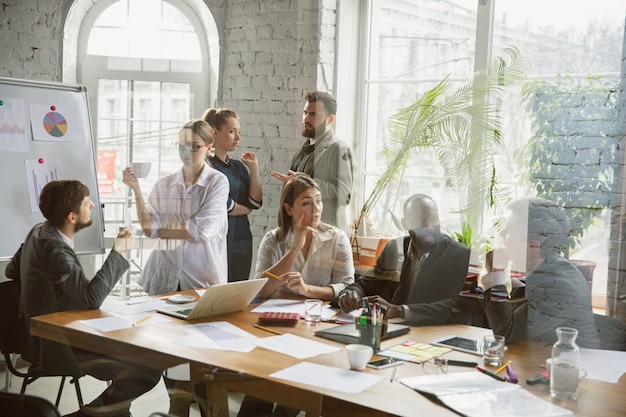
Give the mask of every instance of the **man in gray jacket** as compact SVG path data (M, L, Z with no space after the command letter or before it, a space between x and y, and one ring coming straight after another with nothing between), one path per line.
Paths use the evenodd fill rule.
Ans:
M306 139L299 151L294 157L289 170L287 174L272 171L270 175L286 183L296 172L302 172L314 178L320 186L324 208L322 215L322 221L337 226L343 230L347 229L346 207L351 201L353 182L353 165L350 147L338 138L331 126L335 119L337 104L335 98L326 92L312 91L305 95L306 102L303 112L303 121L302 134Z
M23 356L30 362L36 363L43 368L47 366L63 369L71 364L61 356L54 356L53 352L64 352L49 348L50 344L40 345L40 340L29 335L29 321L31 317L58 311L98 309L122 275L130 266L122 254L130 244L122 250L114 247L101 268L92 279L87 279L74 248L74 237L77 232L91 225L91 211L95 204L90 200L88 187L77 179L48 182L41 191L39 206L47 221L34 226L6 268L6 277L21 283L21 291L19 319ZM130 356L124 366L117 367L105 366L93 368L85 372L98 379L111 381L111 385L88 406L103 406L134 399L153 388L160 379L161 371L134 365ZM78 363L103 357L94 353L71 348ZM117 237L121 239L132 238L132 233L125 228ZM80 416L85 415L80 410L72 415Z

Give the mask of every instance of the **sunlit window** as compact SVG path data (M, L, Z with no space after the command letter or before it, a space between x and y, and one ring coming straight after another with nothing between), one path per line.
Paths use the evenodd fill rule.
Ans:
M201 60L201 53L197 35L194 28L181 11L167 2L150 0L121 0L107 8L98 18L92 28L87 47L87 54L132 58L172 59L177 60Z
M529 147L532 138L538 135L531 122L548 123L560 112L567 112L568 118L586 121L578 128L563 121L561 136L572 140L564 143L573 144L583 173L592 177L569 182L561 192L568 201L559 203L573 205L577 193L589 198L579 204L593 206L594 217L582 215L583 238L571 246L570 257L591 260L596 264L593 292L603 294L607 292L608 239L610 228L610 210L601 210L611 203L607 197L621 156L610 137L616 114L616 90L619 85L626 3L616 0L592 3L566 1L518 1L495 0L491 57L503 56L504 47L513 46L532 61L527 82L507 92L504 97L491 103L501 110L501 146L494 154L499 186L508 191L510 198L539 195L544 191L538 183L537 167L534 174L530 166L538 161ZM488 31L487 23L478 26L477 1L379 0L370 3L369 18L368 61L364 75L366 104L364 118L366 141L363 170L363 201L373 189L374 181L389 164L381 150L398 146L391 141L389 118L449 75L453 86L468 81L474 72L477 31ZM403 201L410 195L418 192L430 195L438 201L443 225L449 233L461 231L458 193L446 187L438 158L432 151L421 149L412 153L398 180L389 186L371 214L371 223L379 234L403 234L389 212L401 217ZM533 104L522 97L522 87L540 94ZM596 195L586 188L585 180L596 187ZM484 230L477 233L488 233L489 219L485 219ZM574 173L563 170L560 175L574 177Z

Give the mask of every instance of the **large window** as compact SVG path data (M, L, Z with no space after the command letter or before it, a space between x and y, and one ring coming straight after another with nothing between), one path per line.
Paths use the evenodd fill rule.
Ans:
M179 128L187 120L200 116L210 101L209 78L218 64L209 59L209 46L203 31L207 18L201 23L198 14L181 1L145 0L99 1L89 13L83 24L80 51L82 57L80 71L81 82L91 91L91 110L97 143L99 190L104 206L108 233L115 233L119 224L131 224L136 221L136 211L129 190L121 181L122 170L132 162L151 161L151 170L147 179L141 179L143 192L148 193L157 179L178 169L180 161L173 145L177 138Z
M133 162L151 162L151 168L148 177L140 180L143 193L147 195L158 179L179 169L182 165L174 144L178 139L178 132L183 123L193 118L198 118L216 97L218 64L215 53L218 48L217 29L208 9L198 2L193 4L202 9L192 10L189 2L178 0L99 0L90 10L82 23L79 39L79 82L85 85L89 93L92 127L96 142L100 201L104 204L105 236L112 239L121 225L138 225L132 192L122 181L122 170ZM135 280L155 243L150 239L141 239L138 250L128 254L133 266L115 289L121 298L133 295L139 290Z
M532 120L545 120L555 116L547 111L567 113L570 119L584 119L586 132L567 126L560 126L566 138L577 138L575 158L581 176L594 175L590 182L608 193L620 164L593 169L594 161L620 160L615 144L605 140L594 140L615 134L613 127L617 115L616 92L620 79L626 5L622 1L588 2L573 2L565 0L516 2L507 0L477 1L451 0L375 0L368 3L366 53L362 88L365 93L362 120L366 145L362 149L364 163L357 178L363 178L361 202L372 188L374 180L388 164L380 149L395 146L390 141L389 117L408 105L446 76L458 84L467 81L480 64L478 57L487 49L487 55L501 56L505 47L511 45L533 61L525 88L534 93L522 98L522 87L516 87L495 104L501 111L502 146L495 154L499 184L510 192L512 198L541 194L535 177L529 172L531 163L538 161L529 154L528 143L538 132L532 128ZM437 158L431 151L413 152L398 182L390 187L372 214L372 221L381 233L399 234L388 212L401 216L403 201L410 195L418 192L430 195L438 201L444 228L451 232L460 232L459 199L445 185ZM595 216L569 255L573 258L592 260L596 265L593 284L593 294L607 294L608 240L610 233L610 210L598 210L594 207ZM569 191L588 196L582 180ZM547 109L547 103L558 103L563 107ZM486 219L483 232L487 234L490 219ZM563 171L563 177L577 175ZM533 106L528 96L535 97Z

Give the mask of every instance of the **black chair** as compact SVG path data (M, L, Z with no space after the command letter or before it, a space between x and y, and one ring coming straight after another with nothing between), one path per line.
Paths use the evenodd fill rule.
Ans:
M61 415L56 407L46 399L39 397L22 394L4 392L0 392L0 409L3 415L15 417L61 417Z
M86 371L93 367L111 366L117 369L127 369L128 365L106 358L92 360L79 363L70 346L66 343L60 343L31 336L25 332L25 326L19 322L19 304L21 288L19 282L11 280L0 283L0 348L5 359L8 371L15 376L23 378L20 394L24 395L28 386L37 380L44 377L60 377L61 381L55 402L55 408L59 405L65 383L68 378L75 388L78 405L86 414L103 416L119 414L130 406L130 401L122 402L103 407L88 407L84 405L79 379L84 376ZM43 310L42 314L56 312L56 296L51 281L44 281L39 288L41 291L39 300ZM31 364L26 372L19 371L14 365L12 358L13 354L20 354L22 358Z
M14 376L24 378L22 384L20 393L24 394L27 386L41 377L46 376L61 376L61 380L54 406L58 407L66 379L66 375L47 375L36 366L30 365L26 372L19 371L16 367L15 357L23 352L22 347L22 332L18 323L18 317L20 294L20 284L16 281L11 280L0 283L0 348L5 360L7 371ZM80 387L76 385L77 393L81 399Z

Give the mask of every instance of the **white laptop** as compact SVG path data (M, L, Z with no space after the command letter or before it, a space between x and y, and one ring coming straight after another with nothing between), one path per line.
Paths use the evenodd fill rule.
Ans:
M251 302L268 280L267 278L260 278L220 284L215 284L207 288L205 292L198 302L188 303L170 307L163 307L156 310L158 312L182 319L188 320L205 318L216 315L240 311L244 310Z

